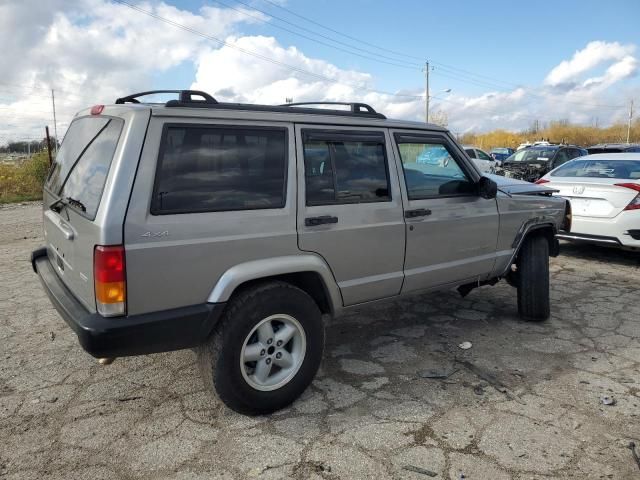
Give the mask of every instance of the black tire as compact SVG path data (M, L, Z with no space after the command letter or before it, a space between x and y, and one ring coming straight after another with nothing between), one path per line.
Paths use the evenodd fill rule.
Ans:
M526 239L519 253L517 262L518 284L517 290L518 300L518 311L521 318L530 321L543 321L549 318L550 314L549 281L549 245L547 239L542 235L536 235Z
M288 283L277 281L270 281L246 289L234 295L229 302L221 319L208 342L197 349L200 368L206 388L217 393L222 402L234 411L248 415L257 415L270 413L283 408L290 404L304 392L315 376L321 362L324 348L324 329L321 312L312 298L304 291ZM296 319L303 328L306 339L306 350L300 368L290 381L278 389L269 391L261 391L254 388L244 379L241 369L240 356L245 339L260 321L274 314L286 314Z

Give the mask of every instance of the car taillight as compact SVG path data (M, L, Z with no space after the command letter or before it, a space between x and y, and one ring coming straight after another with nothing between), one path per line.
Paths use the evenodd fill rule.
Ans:
M640 184L630 183L620 183L614 185L617 186L627 188L637 191L638 193L624 209L625 210L635 210L640 209Z
M540 184L549 183L550 181L551 180L542 179L542 178L534 182L536 184Z
M126 311L126 284L125 251L123 246L118 246L96 246L94 252L94 274L96 305L98 313L106 317L125 315Z
M93 105L95 106L91 107L91 112L90 110L91 115L98 115L102 113L104 109L104 105Z

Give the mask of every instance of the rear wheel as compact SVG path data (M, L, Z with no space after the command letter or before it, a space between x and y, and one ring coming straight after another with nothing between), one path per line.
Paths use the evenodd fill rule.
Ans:
M199 362L206 387L216 391L221 400L230 408L240 413L252 415L269 413L289 405L304 391L314 378L321 361L324 344L324 332L320 310L312 298L299 288L283 282L276 281L261 284L241 292L231 299L222 318L209 342L198 349Z
M547 239L541 235L536 235L526 239L519 253L517 264L518 284L517 289L519 314L523 319L531 321L543 321L550 317L549 278L549 245Z

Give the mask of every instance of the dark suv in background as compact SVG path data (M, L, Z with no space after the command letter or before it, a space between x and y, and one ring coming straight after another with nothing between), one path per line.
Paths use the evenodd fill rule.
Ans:
M575 158L589 154L586 149L572 145L538 145L525 148L518 151L509 157L503 162L501 170L497 173L509 178L514 178L531 182L534 182L553 169Z
M597 144L587 148L589 154L612 153L623 153L640 152L640 144L614 143L609 144Z

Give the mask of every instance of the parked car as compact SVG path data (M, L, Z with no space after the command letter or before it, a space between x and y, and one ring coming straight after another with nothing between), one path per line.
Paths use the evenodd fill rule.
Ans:
M528 141L520 144L519 145L516 150L517 151L521 150L525 148L537 146L548 146L553 145L548 141L544 140L540 140L532 143Z
M586 242L619 247L632 250L640 250L640 153L607 153L590 155L573 160L553 170L537 182L558 190L558 194L570 201L573 216L571 231L558 233L558 237L566 240Z
M499 165L510 156L515 153L514 149L506 147L501 147L497 148L493 148L490 152L490 156L500 163Z
M497 164L496 160L488 154L482 150L474 146L465 145L463 148L467 154L471 158L481 171L488 173L495 173Z
M416 163L422 164L435 165L443 167L447 166L449 160L449 156L447 152L441 149L428 146L425 146L422 152L418 155L416 159Z
M515 178L530 182L534 182L553 169L563 164L572 159L582 156L587 155L587 151L580 147L572 145L541 145L537 146L532 146L519 150L503 162L501 169L496 172L509 178Z
M609 153L622 153L626 152L631 153L636 152L640 152L640 144L613 143L611 144L600 144L587 147L588 154Z
M107 359L196 347L204 382L230 408L246 414L263 414L282 408L297 398L311 382L321 362L325 339L323 316L336 315L367 303L414 293L456 288L464 296L473 288L505 279L516 287L520 317L539 322L550 314L548 256L558 254L557 232L568 229L568 203L549 188L509 179L484 176L446 129L432 125L390 120L366 104L347 104L349 112L324 104L292 104L277 106L220 103L204 92L179 91L179 99L162 104L142 104L142 96L160 92L147 92L118 99L115 105L98 105L78 113L71 123L44 187L43 210L45 246L32 253L32 264L56 309L78 336L81 346L95 357ZM417 162L424 149L449 160L435 165Z

